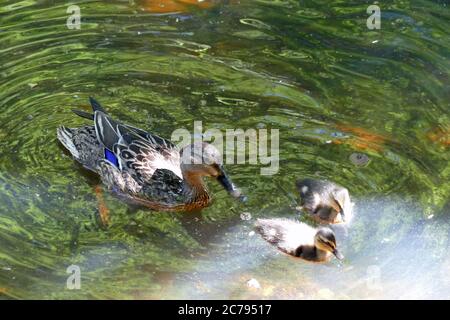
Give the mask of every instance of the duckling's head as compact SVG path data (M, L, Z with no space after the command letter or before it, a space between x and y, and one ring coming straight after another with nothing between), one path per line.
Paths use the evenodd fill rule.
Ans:
M208 176L216 178L223 187L234 197L244 200L244 196L242 196L241 192L231 181L225 171L222 164L222 158L221 154L217 148L211 144L203 142L197 142L183 148L181 151L181 169L184 175Z
M343 222L350 222L350 221L352 217L352 213L354 204L351 202L349 193L347 189L342 187L337 187L333 190L332 195L335 201L338 205L340 209L340 220Z
M336 256L337 259L341 260L344 258L343 256L337 249L336 241L334 233L331 229L323 227L325 228L319 228L315 236L314 240L315 246L319 249L324 251L329 252Z

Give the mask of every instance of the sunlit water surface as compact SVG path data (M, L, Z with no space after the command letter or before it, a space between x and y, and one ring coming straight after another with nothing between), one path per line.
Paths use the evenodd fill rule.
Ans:
M6 298L140 298L144 299L197 298L266 298L281 299L340 298L450 298L449 218L450 72L450 11L445 1L383 1L381 30L368 30L366 25L368 1L309 1L269 0L205 2L194 6L188 1L71 1L81 7L81 31L66 28L67 1L1 1L0 7L0 296ZM114 117L167 137L177 128L192 130L194 121L203 121L204 128L263 128L280 130L280 171L274 176L260 176L261 165L226 165L231 177L249 197L247 204L234 202L216 183L210 181L215 203L200 213L160 213L130 207L111 195L94 191L100 180L75 163L57 142L55 131L59 125L78 126L88 122L71 114L71 107L87 109L87 98L94 95ZM287 217L304 219L294 209L298 200L294 184L299 177L327 178L348 187L356 204L354 222L348 227L334 227L345 259L320 265L297 260L280 253L251 231L257 217ZM66 267L73 264L81 268L81 290L66 289ZM102 198L112 217L108 228L100 224L99 213ZM366 165L357 165L354 152L370 160ZM248 287L249 279L257 279L261 288ZM239 218L244 211L251 214L250 221Z

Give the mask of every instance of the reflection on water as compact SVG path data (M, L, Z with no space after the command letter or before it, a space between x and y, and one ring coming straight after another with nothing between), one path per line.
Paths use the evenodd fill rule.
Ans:
M204 9L209 8L213 5L213 1L207 0L200 1L196 0L145 0L140 2L140 7L144 10L148 12L155 13L173 13L188 12L195 8L202 8Z
M414 206L409 205L400 199L366 199L365 204L359 207L357 216L350 227L334 226L341 247L346 256L342 263L336 260L324 265L303 262L297 259L289 257L267 245L259 236L252 233L252 223L244 223L225 229L216 242L208 251L208 258L201 261L196 268L205 271L178 275L172 279L173 293L179 297L190 296L205 298L242 298L295 299L316 298L335 299L368 298L403 299L432 298L437 299L446 298L450 289L450 280L448 276L450 257L447 251L449 222L444 219L426 219L418 218L417 222L410 224L404 222L408 220L410 215L417 216L421 215ZM246 282L251 279L255 279L260 283L261 289L249 288Z
M7 298L237 298L448 298L450 292L449 217L450 202L449 105L450 42L448 8L441 2L383 4L381 31L366 30L366 4L326 0L303 4L296 1L152 1L81 1L82 30L68 30L66 2L44 1L19 2L7 0L1 3L0 62L0 147L0 282L0 296ZM73 162L57 143L55 131L58 125L79 126L86 121L71 114L70 108L87 108L87 96L97 97L116 118L167 137L177 128L191 129L194 121L202 121L205 128L276 128L280 130L280 172L273 177L259 176L260 166L248 165L226 166L235 183L250 197L246 204L236 203L218 185L211 183L215 203L198 214L158 213L127 206L109 194L98 192L99 179ZM334 227L346 260L320 265L303 262L282 254L251 231L257 217L295 217L296 196L294 182L302 176L333 180L349 189L357 208L350 228ZM74 264L81 267L81 290L66 290L67 266ZM100 223L103 210L108 210L111 216L109 228ZM260 289L246 285L251 278L260 283ZM250 212L251 220L241 219L242 212Z

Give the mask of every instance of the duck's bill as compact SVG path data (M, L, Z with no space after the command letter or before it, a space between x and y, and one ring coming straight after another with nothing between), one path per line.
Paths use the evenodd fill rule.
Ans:
M243 196L241 192L231 181L225 172L221 166L220 170L220 174L216 177L219 182L231 196L240 200L245 200L245 196Z
M338 259L340 260L344 259L344 257L336 248L333 252L334 256Z
M335 201L335 206L333 206L337 213L336 219L340 222L345 223L346 221L346 213L342 206L340 205L339 201Z

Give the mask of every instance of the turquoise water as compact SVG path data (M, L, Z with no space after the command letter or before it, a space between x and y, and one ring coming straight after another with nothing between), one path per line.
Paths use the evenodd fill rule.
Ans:
M449 216L450 208L450 98L450 11L445 1L382 1L380 30L368 30L366 25L368 1L208 1L195 5L180 1L72 1L81 9L81 30L67 29L68 5L65 1L0 1L0 147L0 285L1 298L134 299L209 298L302 299L327 298L450 298ZM261 164L225 165L231 177L250 199L245 204L234 201L213 181L208 182L215 202L200 213L165 213L133 208L106 192L95 192L100 180L77 165L56 141L56 129L59 125L76 126L88 123L71 112L72 108L87 109L88 97L95 96L115 118L166 137L179 127L192 131L194 121L202 121L204 128L257 128L280 130L280 170L275 176L260 176ZM338 244L346 259L321 265L307 263L282 254L251 232L256 217L298 217L295 181L301 177L327 178L347 187L356 203L354 220L348 228L335 226ZM66 289L67 266L78 265L81 271L81 290ZM102 225L99 213L105 204L110 214L110 226ZM249 288L247 281L256 278L261 288ZM242 212L250 212L251 220L241 220ZM368 161L355 162L355 152Z

